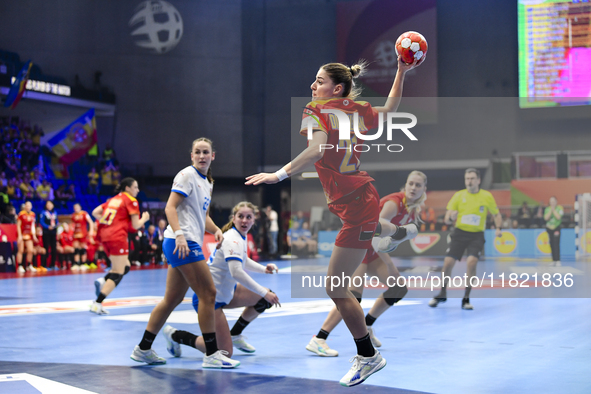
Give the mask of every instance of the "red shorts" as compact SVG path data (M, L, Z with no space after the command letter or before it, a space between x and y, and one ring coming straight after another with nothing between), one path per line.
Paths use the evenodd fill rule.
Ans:
M129 254L129 244L128 239L124 241L106 241L108 242L103 241L102 244L104 248L105 253L109 256L121 256Z
M335 242L335 246L357 249L368 249L372 247L371 242L379 221L379 195L375 188L371 183L367 183L353 193L342 198L328 205L329 210L340 218L343 224L342 228L339 232Z
M80 243L80 247L83 248L87 248L87 241L88 239L87 235L79 234L74 234L73 242L79 241L78 242Z
M379 258L379 256L377 252L372 248L374 247L370 247L367 251L363 261L362 260L362 264L368 264Z

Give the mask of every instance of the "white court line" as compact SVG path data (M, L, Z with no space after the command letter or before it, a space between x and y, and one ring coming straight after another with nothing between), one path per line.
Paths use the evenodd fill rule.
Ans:
M16 374L12 374L0 375L0 392L5 392L3 388L3 383L6 383L18 381L25 381L44 394L97 394L97 393L85 390L50 380L26 373L20 373Z
M290 302L282 303L280 307L274 307L267 310L257 318L273 318L297 315L304 315L316 313L325 313L330 311L334 305L332 300L329 299L325 300L316 300L297 302ZM197 315L195 311L174 311L167 320L168 323L187 324L193 324L198 323ZM112 320L142 322L148 322L151 313L141 313L137 314L105 316L103 319ZM238 319L242 312L242 308L224 310L227 320L231 321ZM361 303L362 308L368 309L373 306L375 299L364 299ZM400 306L404 306L422 304L422 301L408 301L402 300L395 305Z

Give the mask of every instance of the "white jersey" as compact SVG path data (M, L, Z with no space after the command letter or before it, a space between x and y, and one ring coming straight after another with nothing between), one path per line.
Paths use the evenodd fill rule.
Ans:
M228 262L233 260L241 262L243 271L248 258L247 251L247 240L237 229L233 227L224 234L224 239L220 249L216 249L210 257L208 264L210 269L217 293L216 294L216 302L222 302L227 304L232 300L237 282L231 274ZM259 285L247 275L248 283L241 283L263 297L267 292L266 288Z
M177 208L178 219L180 227L187 241L194 241L203 247L203 239L205 231L206 215L211 199L213 186L208 180L206 176L202 174L193 166L188 166L179 172L175 177L173 182L172 191L180 194L185 197ZM164 237L175 239L175 234L169 224L164 233Z

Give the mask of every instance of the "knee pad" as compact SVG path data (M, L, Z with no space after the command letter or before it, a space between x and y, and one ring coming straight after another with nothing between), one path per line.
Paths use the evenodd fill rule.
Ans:
M383 293L383 297L386 302L390 307L399 301L407 294L408 290L406 286L402 287L395 286L389 288Z
M271 308L274 305L269 302L263 297L254 305L254 309L259 313L262 313L267 309ZM273 292L270 290L269 290L269 291Z
M352 290L351 292L355 297L360 304L362 300L362 294L356 291Z
M74 256L78 255L79 256L81 255L80 250L79 248L75 248L74 251Z
M106 280L110 279L114 281L116 286L119 284L123 277L123 275L114 273L109 273L105 276L105 280Z
M87 254L87 250L84 248L80 248L78 249L78 253L82 258L82 256Z
M122 275L127 275L125 274L129 273L130 269L130 266L125 266L124 274Z

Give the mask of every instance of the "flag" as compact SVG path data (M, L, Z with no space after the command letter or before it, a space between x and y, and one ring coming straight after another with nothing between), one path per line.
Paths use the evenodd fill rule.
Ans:
M29 60L27 61L22 69L17 76L15 80L11 85L9 92L6 98L4 103L4 107L9 107L13 109L17 106L25 91L27 82L29 78L29 74L33 63Z
M46 145L51 149L55 156L62 165L66 167L83 157L97 142L95 110L93 108L88 111L62 130L54 134L47 140Z

